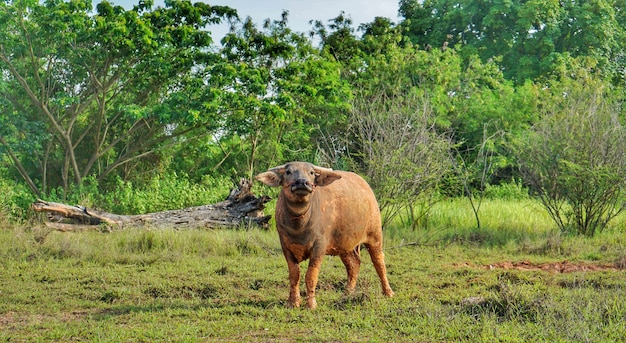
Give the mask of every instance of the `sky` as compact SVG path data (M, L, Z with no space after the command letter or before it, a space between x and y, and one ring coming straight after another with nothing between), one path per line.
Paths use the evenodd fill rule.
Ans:
M223 5L236 9L241 19L245 19L249 15L259 26L267 18L274 20L279 20L284 9L289 11L288 26L293 30L299 32L308 32L311 27L309 20L320 20L327 25L329 20L336 17L343 11L352 19L355 29L362 23L370 23L378 16L389 18L394 23L398 23L398 0L214 0L212 1L203 1L213 5ZM214 39L219 41L228 31L228 24L209 27ZM112 3L129 9L138 3L138 0L108 0ZM155 6L163 6L163 0L155 0ZM100 0L93 0L93 5L97 4Z

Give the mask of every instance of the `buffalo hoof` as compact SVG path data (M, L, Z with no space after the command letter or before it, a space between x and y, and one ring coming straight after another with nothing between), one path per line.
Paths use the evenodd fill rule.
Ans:
M293 302L289 301L286 303L286 307L289 308L299 308L300 306L300 302Z
M317 302L315 298L310 298L306 300L308 301L307 302L306 307L309 309L315 309L317 306Z

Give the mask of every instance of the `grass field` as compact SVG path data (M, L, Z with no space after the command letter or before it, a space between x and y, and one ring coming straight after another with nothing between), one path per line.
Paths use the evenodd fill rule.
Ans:
M442 203L435 208L427 229L408 231L397 225L386 229L386 257L390 281L397 296L390 299L384 298L367 252L363 251L363 262L356 293L344 295L345 271L338 257L327 257L322 267L317 296L319 307L315 310L284 308L288 292L287 269L281 253L275 230L156 231L127 230L110 233L92 232L61 233L36 226L15 226L7 223L0 233L0 341L15 342L85 341L102 342L358 342L498 342L620 342L626 337L626 271L626 232L618 221L615 227L594 238L567 237L553 231L549 221L533 203L493 201L485 204L482 229L473 229L472 215L461 202ZM521 261L538 264L568 261L574 264L610 267L606 270L593 271L589 268L570 273L500 268L500 263Z

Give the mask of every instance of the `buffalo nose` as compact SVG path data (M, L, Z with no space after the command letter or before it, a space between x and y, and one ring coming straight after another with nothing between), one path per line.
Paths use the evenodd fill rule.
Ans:
M305 179L296 179L291 186L291 191L294 192L298 192L305 191L309 192L309 193L313 191L313 184L307 180Z

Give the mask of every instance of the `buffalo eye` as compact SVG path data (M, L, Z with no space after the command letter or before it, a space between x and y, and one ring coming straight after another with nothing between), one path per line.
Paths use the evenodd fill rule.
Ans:
M287 170L286 173L287 175L291 175L291 171Z

